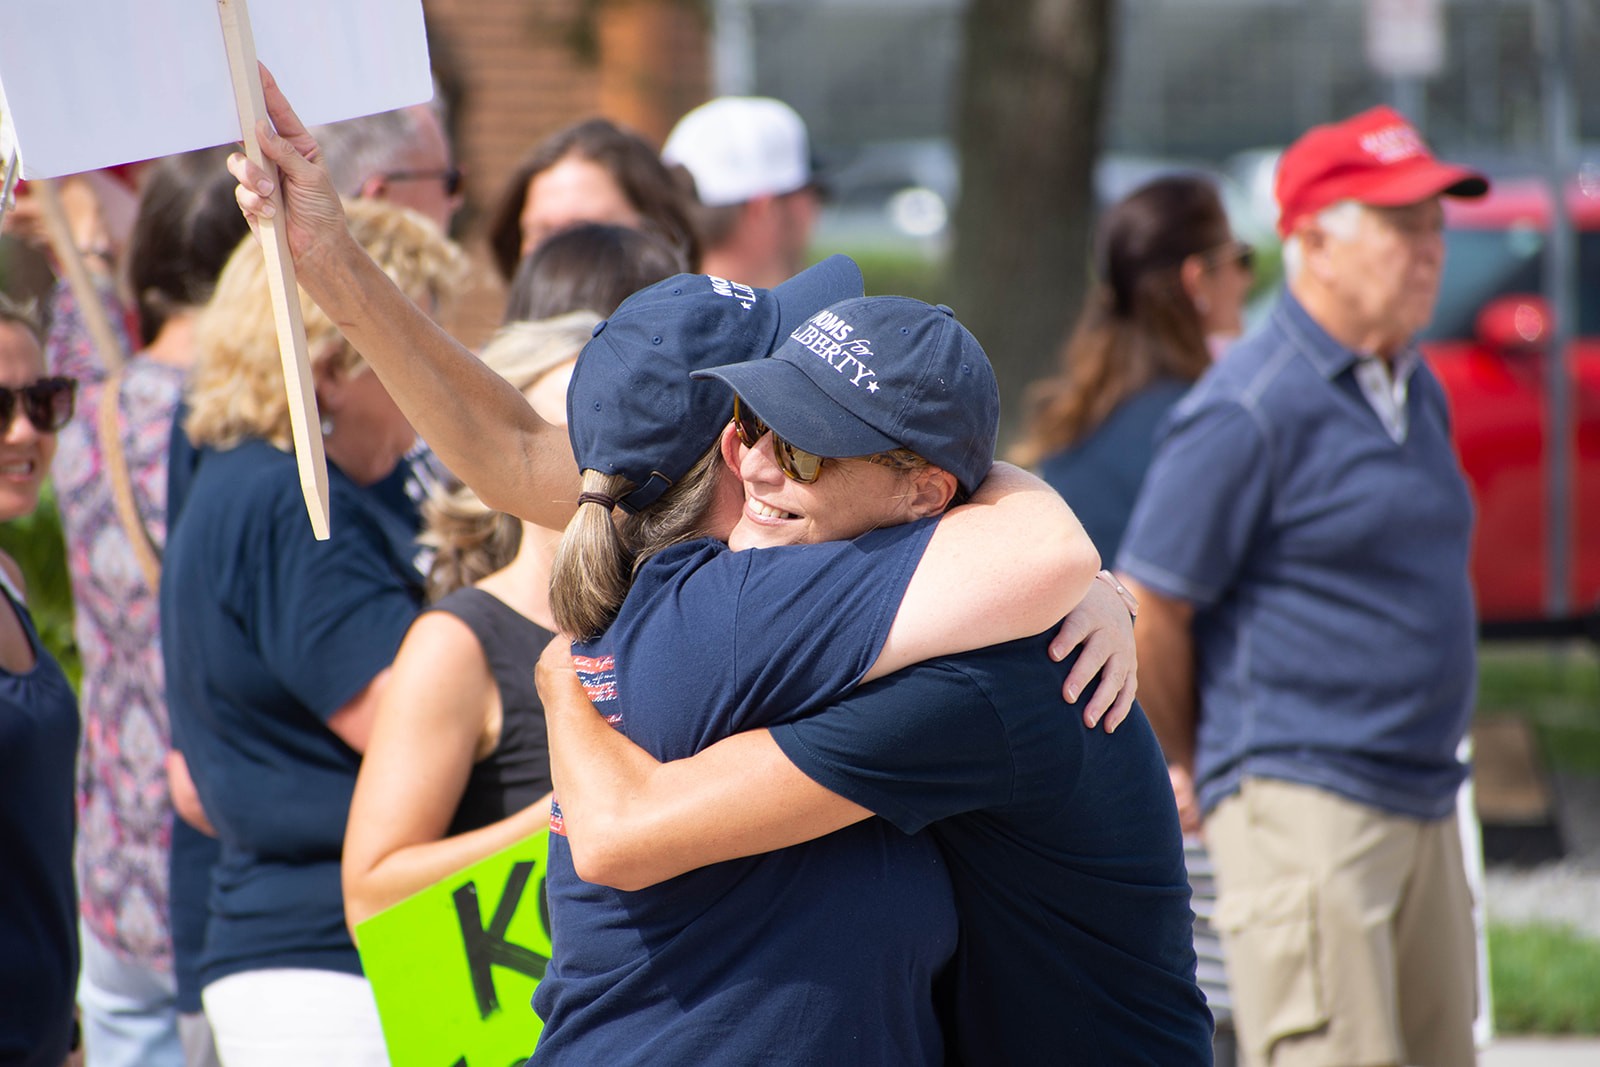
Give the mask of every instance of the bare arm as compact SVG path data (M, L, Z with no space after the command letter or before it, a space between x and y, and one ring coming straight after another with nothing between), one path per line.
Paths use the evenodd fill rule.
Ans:
M343 706L333 713L327 721L328 728L358 754L366 751L382 693L391 674L391 668L385 668Z
M1198 832L1200 817L1192 779L1197 725L1197 707L1194 646L1192 634L1193 606L1188 602L1160 594L1124 575L1124 580L1138 597L1141 612L1134 632L1142 669L1142 704L1166 756L1184 832Z
M508 818L465 834L445 836L466 786L488 718L499 706L499 694L478 640L460 620L441 612L422 615L405 637L379 702L351 804L342 864L346 917L351 929L366 918L462 868L538 831L548 822L548 797Z
M209 837L215 838L217 834L204 809L182 753L172 749L167 755L165 765L170 795L175 812L185 823Z
M712 863L774 850L816 838L871 816L871 812L814 782L790 762L766 730L747 731L719 742L688 759L661 763L609 725L590 703L571 666L568 641L558 636L544 653L535 672L549 730L552 772L576 871L585 881L633 891ZM710 821L706 812L721 813Z
M909 584L883 649L863 680L879 678L917 662L1031 636L1054 625L1083 599L1100 564L1099 556L1068 505L1045 482L1009 464L998 463L967 505L950 510L941 520Z
M263 121L257 131L264 155L279 166L285 206L283 220L299 282L373 368L422 438L489 506L555 529L563 528L576 507L577 475L564 429L542 421L516 389L448 335L404 295L349 235L338 197L319 160L318 147L263 66L262 79L268 110L279 133ZM271 180L240 154L233 155L228 167L240 183L235 196L253 228L272 215Z

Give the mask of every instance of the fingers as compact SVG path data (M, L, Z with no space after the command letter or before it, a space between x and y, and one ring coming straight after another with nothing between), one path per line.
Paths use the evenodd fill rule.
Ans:
M1080 613L1074 612L1066 616L1059 630L1048 646L1048 654L1053 662L1061 662L1089 634L1089 625L1081 619Z
M1083 644L1078 658L1064 682L1064 694L1069 702L1076 702L1088 685L1109 661L1110 649L1106 643L1092 636ZM1101 692L1106 688L1102 685Z
M298 117L268 68L258 61L258 66L267 112L279 134L290 141L309 135L306 127Z
M1122 687L1111 710L1104 719L1102 725L1106 733L1113 733L1130 714L1136 695L1137 684L1135 678L1128 678Z

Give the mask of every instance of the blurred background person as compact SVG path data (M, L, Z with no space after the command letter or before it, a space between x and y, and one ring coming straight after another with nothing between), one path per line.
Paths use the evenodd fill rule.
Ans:
M61 431L56 484L72 584L76 641L82 657L83 740L77 783L79 905L84 927L81 1003L87 1067L183 1064L179 1013L196 1063L214 1062L200 1012L195 953L203 933L211 850L187 825L175 821L166 770L171 741L162 669L157 591L167 523L168 443L193 349L194 321L224 264L249 231L234 202L224 147L162 159L147 172L128 247L127 275L136 303L140 350L124 366L122 353L100 353L70 287L57 285L47 349L51 370L80 380L79 417ZM114 326L124 319L107 283L107 314ZM186 945L177 962L191 973L175 974L175 940ZM85 257L92 271L110 268L100 257Z
M820 206L807 129L799 114L787 104L767 97L719 97L688 112L675 126L662 149L664 162L684 168L693 179L697 200L692 216L704 247L701 268L707 273L760 288L771 288L797 273L803 267Z
M424 541L435 550L427 589L434 606L414 622L394 662L362 761L351 808L343 856L345 915L351 929L368 916L547 826L551 784L544 714L530 669L556 629L548 598L551 564L561 534L489 509L469 488L436 494L424 507ZM481 354L484 362L520 389L547 422L566 424L566 380L579 352L601 320L594 312L578 311L542 321L514 323L502 329ZM555 391L539 389L544 378L555 376L563 387Z
M1109 208L1098 226L1094 252L1096 280L1062 353L1060 375L1034 386L1034 405L1022 439L1009 457L1020 465L1037 467L1041 476L1068 500L1106 562L1114 559L1154 450L1156 428L1168 410L1211 363L1213 352L1242 331L1242 308L1252 282L1253 249L1235 238L1214 185L1200 176L1178 175L1154 179Z
M223 1061L234 1067L258 1064L386 1064L387 1058L375 1006L344 923L338 868L350 796L385 672L421 603L422 579L413 566L413 530L366 491L390 473L414 440L414 432L383 386L325 315L306 299L303 306L329 470L333 536L319 543L311 535L290 443L289 417L262 256L253 242L232 256L196 326L197 357L188 395L187 435L201 451L185 500L175 506L161 591L163 649L174 730L223 851L213 879L203 970L205 1008ZM414 213L361 200L347 205L351 235L408 296L434 310L450 295L464 268L462 256L431 223Z
M73 771L79 735L77 702L66 676L41 643L26 605L25 582L14 560L0 552L0 808L0 852L5 865L0 881L0 1062L18 1067L58 1067L66 1060L73 1038L73 998L79 955L72 858L74 822ZM0 482L0 523L32 514L55 452L56 434L72 417L75 384L68 378L47 377L37 319L0 293L0 459L7 474Z
M448 234L452 218L462 203L463 174L454 164L451 147L435 105L431 102L320 126L313 131L322 150L334 185L345 198L381 200L419 212Z
M583 308L607 317L626 297L639 289L689 269L681 253L656 235L630 227L583 222L551 235L519 261L509 289L504 319L505 323L540 320Z
M535 147L508 179L488 224L489 245L503 279L512 279L519 260L553 233L579 222L600 222L647 230L663 239L683 256L692 271L699 269L700 243L688 214L690 193L662 162L654 148L639 135L603 118L591 118L557 131Z

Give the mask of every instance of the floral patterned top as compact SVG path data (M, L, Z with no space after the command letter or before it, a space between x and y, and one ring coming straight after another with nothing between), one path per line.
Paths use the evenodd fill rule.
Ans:
M46 353L52 373L75 376L80 382L75 419L59 433L53 476L65 532L75 611L75 633L84 667L81 700L83 728L77 779L78 830L77 863L81 915L91 931L105 944L149 968L171 971L172 954L168 912L169 854L173 813L163 767L170 739L164 688L157 591L149 586L114 506L112 483L100 445L97 427L109 372L97 353L74 295L64 285L57 288ZM158 549L164 542L169 434L181 396L183 369L137 357L127 363L119 398L119 430L137 509ZM123 327L125 319L108 290L107 307L114 329Z

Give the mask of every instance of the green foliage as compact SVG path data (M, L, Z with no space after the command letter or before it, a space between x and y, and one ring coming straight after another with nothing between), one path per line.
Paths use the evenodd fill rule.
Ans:
M862 270L866 294L871 296L888 295L910 296L934 304L948 302L949 287L943 262L911 248L866 244L853 246L834 243L825 248L812 248L812 262L817 262L829 255L843 253L855 260Z
M1600 1034L1600 942L1565 926L1543 923L1520 925L1491 923L1489 929L1490 974L1497 1031L1511 1033Z
M17 561L27 582L30 610L45 646L59 661L76 690L80 684L82 668L73 633L73 611L62 528L53 493L48 485L37 510L31 515L0 526L0 548Z
M1541 753L1552 768L1572 772L1600 774L1600 656L1589 644L1549 644L1483 646L1480 651L1478 710L1480 714L1512 715L1525 719L1533 726Z

